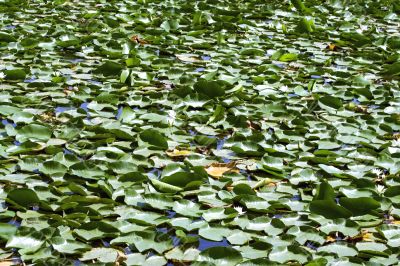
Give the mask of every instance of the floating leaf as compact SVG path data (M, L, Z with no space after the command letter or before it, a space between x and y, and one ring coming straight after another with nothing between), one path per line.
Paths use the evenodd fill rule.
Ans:
M47 141L51 138L52 133L51 129L45 126L36 124L30 124L23 127L19 130L18 129L18 133L17 137L19 141L23 141L27 139L30 139L43 141Z
M24 188L18 188L11 190L7 195L7 199L9 199L12 203L16 203L21 206L26 207L32 206L39 203L40 202L39 198L36 193L36 192L30 189Z
M198 260L212 263L216 265L227 265L225 266L236 265L242 261L242 257L239 251L236 250L232 248L226 247L211 247L199 253L199 257Z
M118 250L110 248L95 248L91 250L84 253L82 257L79 259L82 261L87 261L98 260L99 262L108 263L116 263L118 258L119 254Z
M23 69L13 69L11 70L5 70L4 72L6 76L6 79L13 80L21 80L25 79L27 74L26 73Z
M380 207L380 203L377 201L371 198L366 197L352 198L347 198L343 197L339 199L339 201L340 205L344 207L350 211L356 216L363 215L368 213L372 210L376 209Z
M164 136L157 131L152 129L148 129L141 132L140 137L143 141L157 148L163 149L167 149L168 148L168 144L167 141Z
M279 57L278 61L285 62L287 62L296 61L298 57L297 54L289 53L284 53L286 54L283 54Z
M192 152L188 150L181 150L175 149L172 151L166 151L167 155L171 157L183 157L188 156L192 154Z
M340 99L336 97L330 96L325 96L319 99L319 103L322 109L323 108L331 108L336 110L342 107L343 104L342 103Z
M310 211L317 214L324 216L326 218L330 219L343 218L347 218L351 216L352 214L349 210L334 203L334 201L330 200L315 200L310 203Z
M105 63L98 67L94 70L94 73L98 74L102 74L105 76L109 76L118 75L121 73L122 69L123 68L121 64L111 61L106 61Z
M219 163L213 163L205 168L206 171L210 176L218 178L223 176L225 173L230 172L239 172L237 168L236 170L234 163L223 164Z
M216 81L212 81L200 80L194 84L194 90L199 93L202 94L203 94L211 98L219 97L224 95L225 93L225 89L217 82Z

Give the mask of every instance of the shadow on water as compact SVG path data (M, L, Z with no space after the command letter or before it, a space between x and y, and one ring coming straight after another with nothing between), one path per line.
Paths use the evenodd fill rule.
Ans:
M162 228L156 228L156 231L161 233L166 234L169 232L168 228L164 227L160 227Z
M231 162L232 160L225 157L222 157L223 164L224 162L226 164Z
M12 256L12 262L13 264L11 265L25 265L20 257L18 257L14 256L13 258Z

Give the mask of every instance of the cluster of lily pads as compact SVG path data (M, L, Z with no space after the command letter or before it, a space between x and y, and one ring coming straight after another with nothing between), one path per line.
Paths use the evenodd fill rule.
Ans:
M90 0L86 1L2 0L0 4L0 259L0 265L180 265L391 265L398 263L400 254L400 41L400 5L397 0L329 0L239 1L215 0L195 1L173 0Z

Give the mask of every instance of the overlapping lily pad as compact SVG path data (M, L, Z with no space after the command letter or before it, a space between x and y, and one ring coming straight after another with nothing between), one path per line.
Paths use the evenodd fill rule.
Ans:
M390 265L398 263L400 247L400 63L398 30L400 6L396 0L370 0L212 1L152 0L130 1L5 0L0 2L0 201L0 265L11 265Z

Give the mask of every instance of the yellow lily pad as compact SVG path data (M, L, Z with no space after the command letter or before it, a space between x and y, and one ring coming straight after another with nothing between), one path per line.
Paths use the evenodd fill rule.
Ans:
M192 152L188 150L179 150L175 149L172 151L168 151L166 152L168 156L173 157L180 157L187 156L191 154L192 154Z
M239 171L240 170L235 167L235 163L234 162L232 163L233 162L226 164L218 163L214 163L209 166L205 168L206 171L210 176L218 178L224 176L222 175L228 172L234 172L238 173Z

